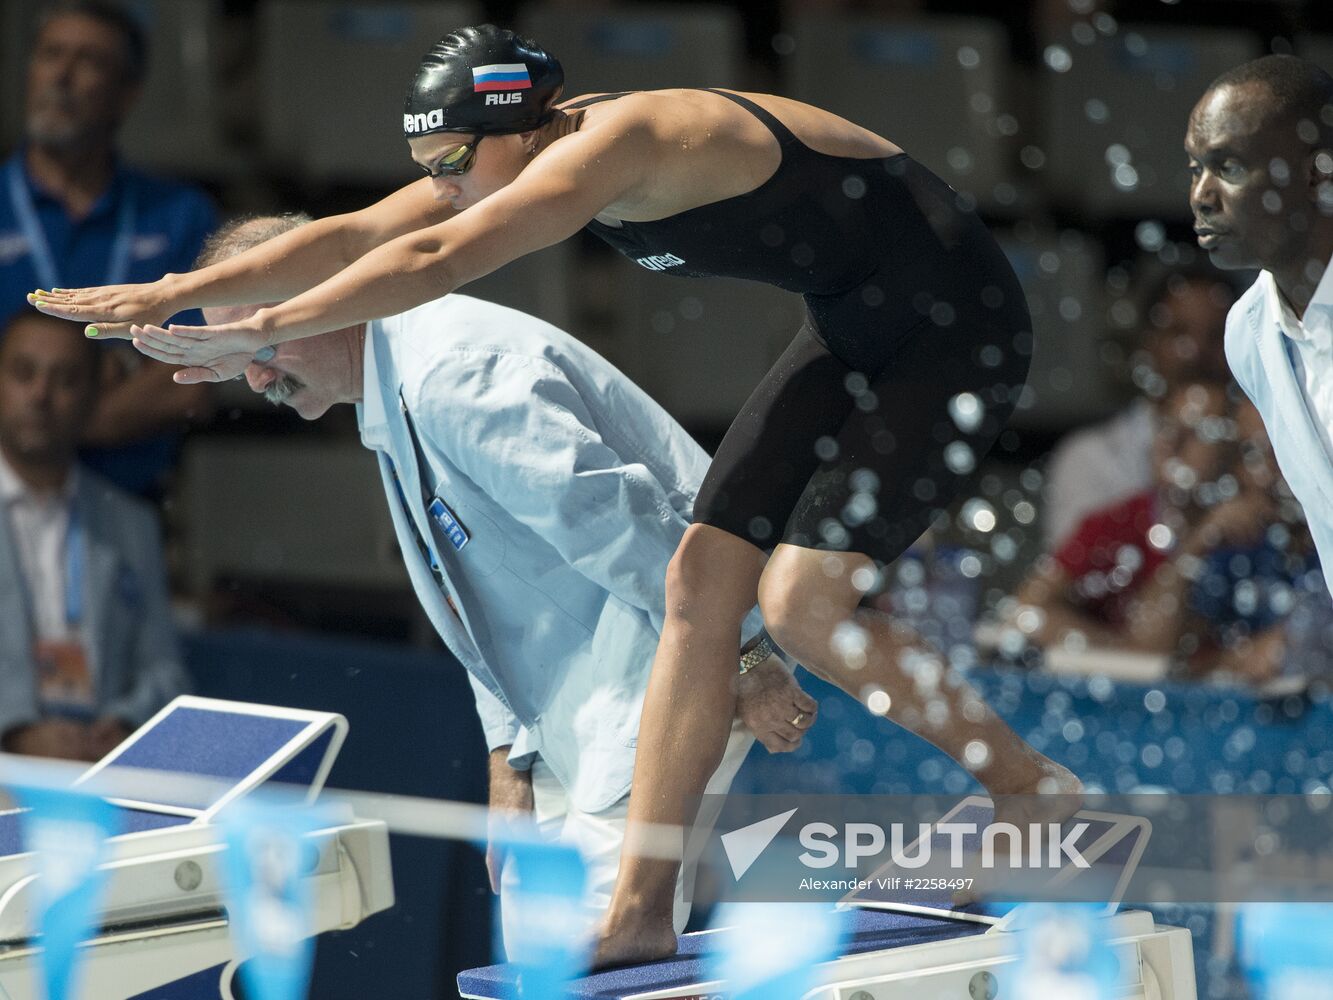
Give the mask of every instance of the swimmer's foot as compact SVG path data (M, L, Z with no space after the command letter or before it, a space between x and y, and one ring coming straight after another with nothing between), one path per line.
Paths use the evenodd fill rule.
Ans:
M1029 747L1019 765L998 776L979 776L991 797L995 807L994 822L1013 824L1023 829L1030 823L1061 823L1083 807L1083 784L1071 771Z
M1026 832L1031 825L1062 824L1080 810L1084 803L1082 783L1071 771L1028 747L1024 759L1016 762L1019 766L1002 776L987 775L983 782L994 804L993 822L1011 824ZM983 901L985 893L978 887L954 892L951 904L956 908L963 908Z
M663 959L674 955L677 950L677 940L669 911L665 920L630 913L615 917L608 915L602 929L591 963L591 971Z

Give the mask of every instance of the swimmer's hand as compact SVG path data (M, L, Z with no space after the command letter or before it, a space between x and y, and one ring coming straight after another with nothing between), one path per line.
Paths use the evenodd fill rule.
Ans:
M807 730L814 724L818 709L818 703L799 686L783 663L775 654L737 678L737 716L770 753L790 752L798 748ZM792 724L799 718L799 724Z
M176 382L183 384L224 381L241 375L259 349L268 345L268 335L263 331L257 318L263 310L250 317L236 322L198 327L172 325L169 329L151 325L132 325L131 330L134 347L142 354L154 360L183 367L172 376Z
M161 325L171 316L189 305L177 300L173 290L172 275L168 275L156 282L72 289L37 290L28 294L27 302L42 313L59 318L83 323L89 336L99 339L132 339L131 325Z

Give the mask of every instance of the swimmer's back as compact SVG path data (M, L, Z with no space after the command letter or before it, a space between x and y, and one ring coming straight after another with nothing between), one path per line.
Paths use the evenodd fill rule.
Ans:
M938 223L944 221L946 243L961 222L947 217L958 211L951 191L888 141L834 115L780 97L700 90L594 95L563 104L566 113L588 108L587 128L620 127L619 117L596 111L626 101L625 118L641 122L648 113L663 156L651 167L658 190L612 205L588 226L597 235L646 268L684 276L732 276L761 281L803 294L834 295L848 291L874 272L893 269L897 254L907 263L941 241ZM796 132L774 111L791 115L801 133ZM678 140L682 156L673 153Z

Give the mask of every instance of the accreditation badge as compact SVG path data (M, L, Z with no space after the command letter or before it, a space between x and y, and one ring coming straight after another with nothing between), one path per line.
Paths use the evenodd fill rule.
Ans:
M440 530L456 550L461 551L471 538L451 509L439 498L435 497L428 508L428 512Z
M42 714L80 719L92 719L95 715L96 702L90 662L84 645L75 639L39 640L34 644L33 651L37 669L38 700Z

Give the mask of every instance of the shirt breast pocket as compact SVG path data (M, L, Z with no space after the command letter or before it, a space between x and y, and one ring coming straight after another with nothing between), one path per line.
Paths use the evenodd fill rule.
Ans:
M456 501L448 501L437 495L432 498L428 508L429 521L435 544L447 559L456 560L468 573L480 576L490 576L503 565L507 543L497 524L477 507Z

